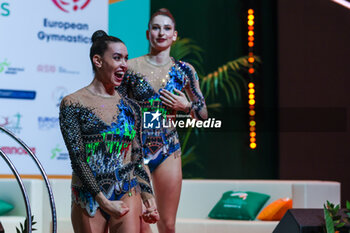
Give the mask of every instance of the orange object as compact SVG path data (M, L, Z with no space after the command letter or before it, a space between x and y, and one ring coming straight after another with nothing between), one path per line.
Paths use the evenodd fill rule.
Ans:
M250 147L251 149L255 149L257 145L255 144L257 143L250 143Z
M261 211L257 217L257 219L265 221L277 221L281 220L284 215L287 211L287 210L292 208L292 203L293 205L292 199L288 198L282 198L273 202L267 206Z

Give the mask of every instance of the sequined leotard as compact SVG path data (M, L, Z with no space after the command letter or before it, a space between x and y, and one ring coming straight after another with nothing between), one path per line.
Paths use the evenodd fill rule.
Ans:
M170 63L163 66L156 66L147 61L146 55L128 61L128 71L123 83L119 88L120 92L136 100L141 107L143 119L142 139L145 158L145 162L149 167L151 172L159 166L169 155L174 154L175 157L181 155L181 151L178 134L175 127L163 127L163 119L168 119L176 114L172 109L166 107L159 98L161 89L165 89L173 93L175 88L181 91L186 90L187 95L191 98L192 102L191 114L198 119L202 119L202 111L205 107L205 103L204 98L199 88L198 77L193 67L187 63L173 60ZM149 122L147 118L150 113L160 113L158 120L159 124L155 127L151 123L157 124L154 122Z
M78 204L85 209L90 216L94 216L99 205L94 198L100 191L110 200L119 200L123 195L127 193L131 196L133 190L140 190L143 200L146 200L153 196L149 178L144 168L143 155L140 142L141 138L140 125L140 107L133 101L120 95L116 91L115 96L105 97L95 95L86 88L83 88L72 94L67 96L62 100L60 108L60 125L62 134L70 156L73 173L72 176L72 201Z

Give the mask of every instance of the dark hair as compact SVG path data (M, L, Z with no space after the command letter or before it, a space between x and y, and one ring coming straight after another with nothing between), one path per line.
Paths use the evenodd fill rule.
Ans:
M102 30L99 30L94 32L91 38L92 44L90 50L90 58L92 65L94 71L96 71L95 65L93 62L93 56L97 54L101 56L103 56L108 47L108 44L111 42L124 43L123 41L116 37L107 35L107 33Z
M150 27L151 22L156 16L161 15L166 16L170 18L174 24L174 29L176 25L176 24L175 20L173 16L170 11L166 8L162 8L158 9L155 13L154 12L150 19L148 25L149 29Z

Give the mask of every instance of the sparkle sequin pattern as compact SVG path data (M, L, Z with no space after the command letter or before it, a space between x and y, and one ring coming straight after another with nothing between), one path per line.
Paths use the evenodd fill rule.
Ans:
M141 189L141 194L144 199L148 199L152 194L149 178L145 176L144 166L142 160L143 156L141 146L140 117L141 112L140 108L134 101L117 95L116 98L109 99L93 96L84 88L62 99L60 110L60 126L70 157L73 171L72 184L72 200L87 210L90 216L94 216L99 204L94 200L94 196L101 191L108 199L117 200L127 192L130 196L132 188ZM132 154L131 150L139 152ZM143 172L136 172L136 170L143 170Z
M128 61L129 69L122 84L119 88L122 94L137 100L142 109L142 113L149 112L158 112L162 114L160 120L161 122L170 115L175 115L175 112L164 105L160 98L160 92L163 88L174 94L175 89L182 91L189 90L193 99L191 108L194 114L197 119L203 119L201 115L201 111L205 105L204 97L199 90L198 77L193 68L187 63L180 61L175 61L169 66L157 67L146 62L145 56ZM145 158L145 163L149 165L150 170L152 171L171 154L176 153L175 156L180 155L180 145L178 135L175 128L161 128L159 129L142 129L142 139ZM158 76L163 73L163 77Z

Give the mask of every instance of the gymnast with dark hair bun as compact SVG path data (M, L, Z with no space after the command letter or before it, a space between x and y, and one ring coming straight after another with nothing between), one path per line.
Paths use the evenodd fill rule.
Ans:
M120 39L108 35L103 31L99 30L93 34L90 56L94 73L94 79L89 85L65 97L61 102L59 119L62 134L69 153L73 172L72 177L72 205L71 218L74 232L81 233L139 233L141 218L148 223L155 223L159 218L148 174L145 170L141 140L141 110L136 102L120 94L116 89L121 83L127 68L128 53L125 45ZM141 199L146 207L143 213Z
M128 62L128 70L125 78L122 84L119 88L124 95L136 100L141 107L143 114L147 114L152 113L154 117L159 117L161 122L175 115L177 111L185 112L193 118L201 120L207 119L207 110L204 98L201 92L197 74L194 68L188 63L180 61L175 61L170 55L171 44L177 39L177 32L175 29L175 22L174 18L168 9L162 8L155 12L151 17L148 25L147 36L150 46L150 52L143 56L133 59ZM142 134L142 139L145 161L151 173L155 196L160 218L157 224L159 233L174 233L175 229L176 215L179 202L182 181L181 152L180 144L178 134L175 127L165 128L161 123L159 128L146 127L149 125L143 125ZM146 224L142 224L142 232L151 232L150 227Z

